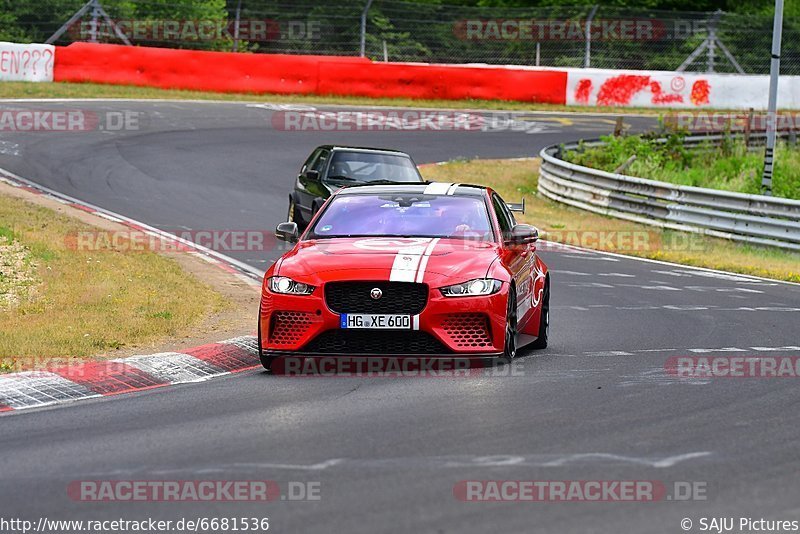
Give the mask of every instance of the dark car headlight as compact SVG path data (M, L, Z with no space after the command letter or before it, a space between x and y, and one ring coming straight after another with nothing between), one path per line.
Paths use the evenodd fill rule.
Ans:
M272 292L282 294L305 295L309 295L314 291L315 287L304 283L298 282L288 277L276 276L268 278L268 287Z
M500 280L492 279L475 279L462 283L440 288L442 295L446 297L456 297L473 296L488 295L498 292L503 283Z

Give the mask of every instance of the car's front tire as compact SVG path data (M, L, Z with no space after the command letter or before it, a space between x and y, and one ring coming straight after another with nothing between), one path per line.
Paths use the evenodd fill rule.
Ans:
M504 342L504 349L501 361L508 364L516 357L517 349L517 316L516 293L513 287L509 290L507 303L506 322Z
M543 292L538 337L531 345L532 348L537 349L543 349L548 346L549 330L549 311L550 289L549 277L548 276Z
M261 307L259 306L258 322L257 333L258 353L260 361L263 367L267 370L271 370L272 362L274 358L268 355L263 351L262 346L261 318Z
M304 228L305 224L299 211L300 211L293 197L290 197L289 201L289 205L287 215L287 222L295 222L300 229Z

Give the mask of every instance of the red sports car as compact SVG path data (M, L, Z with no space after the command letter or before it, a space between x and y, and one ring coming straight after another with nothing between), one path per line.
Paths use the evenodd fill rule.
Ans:
M510 208L495 191L481 186L443 183L416 184L355 186L340 189L327 200L301 237L294 222L281 223L275 232L278 238L296 244L267 270L263 283L258 326L258 342L262 364L268 369L278 356L371 356L375 355L495 358L510 362L520 346L547 347L549 323L549 273L536 252L537 228L516 222Z

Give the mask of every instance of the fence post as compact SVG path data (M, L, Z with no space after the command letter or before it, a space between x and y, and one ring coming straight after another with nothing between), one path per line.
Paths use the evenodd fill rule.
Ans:
M360 47L360 57L365 57L366 37L366 31L367 17L368 11L372 4L374 0L367 0L367 1L361 15Z
M238 52L239 36L240 17L241 11L241 0L238 0L236 9L235 14L234 39L233 46L233 52Z
M782 33L783 5L783 0L775 0L775 11L773 25L771 61L770 66L770 80L768 102L767 137L762 178L762 194L772 196L772 184L774 160L774 151L776 139L777 121L776 115L779 77Z
M584 68L589 68L591 60L591 24L594 17L599 7L598 5L594 5L591 10L587 18L585 32L586 33L585 38L586 44L585 49Z

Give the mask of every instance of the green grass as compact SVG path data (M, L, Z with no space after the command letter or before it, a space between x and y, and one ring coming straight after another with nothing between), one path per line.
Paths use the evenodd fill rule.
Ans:
M12 278L22 281L16 285L34 280L31 292L18 291L21 296L13 306L0 309L0 371L27 368L26 361L41 365L47 359L65 360L102 354L122 347L135 346L185 334L205 318L227 306L224 298L202 282L185 272L173 259L151 252L139 252L124 248L116 249L109 242L91 250L82 250L73 244L76 233L98 230L74 219L16 198L0 195L0 219L5 225L0 228L0 244L11 234L29 257L20 262L23 252L13 250ZM33 269L32 276L23 276L26 269Z
M656 143L653 137L641 136L606 137L607 146L567 151L564 156L570 162L607 171L613 171L633 154L638 158L623 173L628 175L684 185L754 194L761 194L761 178L763 166L763 150L747 151L743 141L728 141L717 147L687 150L682 144L682 134L671 134L665 144ZM773 194L779 197L800 199L800 149L781 141L776 148L773 182Z

